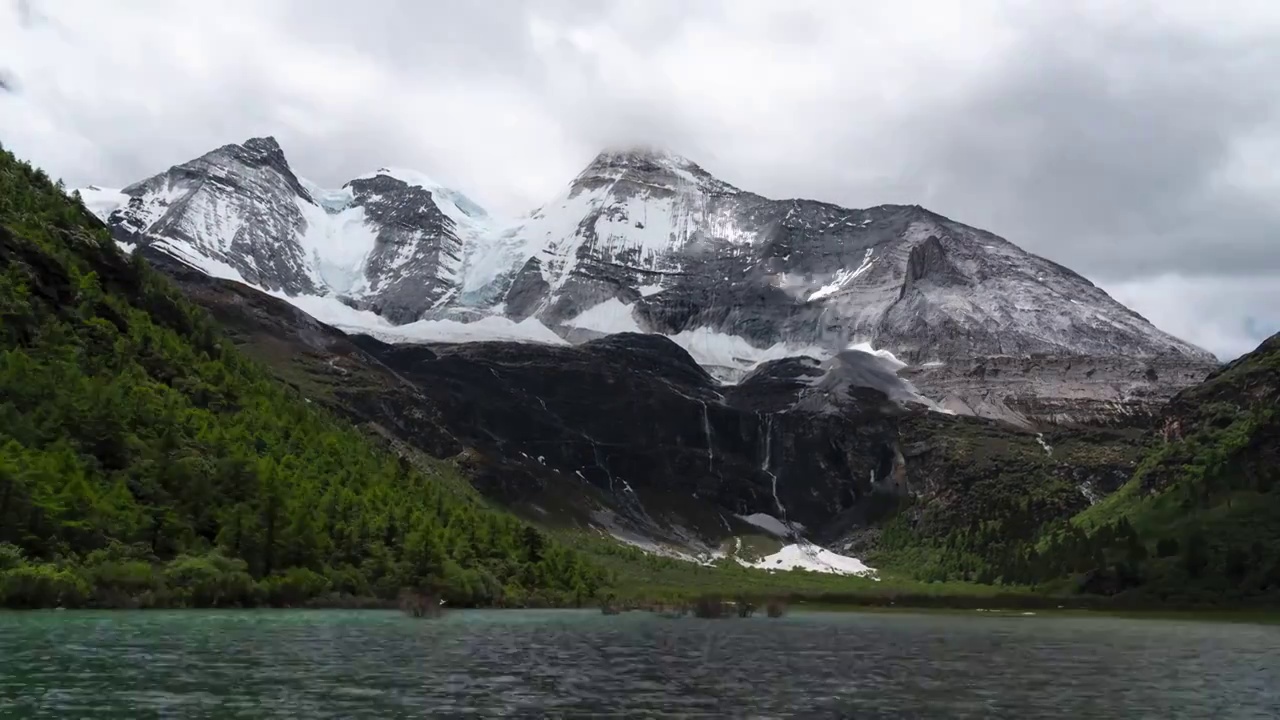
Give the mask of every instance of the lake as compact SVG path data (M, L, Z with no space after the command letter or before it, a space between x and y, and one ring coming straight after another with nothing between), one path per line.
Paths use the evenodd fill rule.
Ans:
M762 718L995 717L1280 718L1280 626L1095 617L977 613L945 614L798 612L781 619L665 619L637 612L605 617L597 611L458 611L437 620L413 620L395 612L258 610L250 611L33 612L0 614L0 718L212 718L607 717Z

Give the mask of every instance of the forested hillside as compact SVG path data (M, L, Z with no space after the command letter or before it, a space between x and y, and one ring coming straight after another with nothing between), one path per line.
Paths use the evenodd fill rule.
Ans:
M1135 591L1165 599L1240 600L1264 596L1280 600L1280 338L1277 334L1256 350L1219 370L1202 383L1177 395L1167 407L1162 430L1165 442L1146 457L1126 486L1076 519L1074 528L1097 534L1099 529L1119 524L1128 536L1111 547L1086 589L1103 592Z
M320 598L393 597L404 588L439 592L456 604L562 602L593 596L602 577L578 555L512 516L490 509L469 493L447 464L400 458L362 433L333 417L241 355L208 317L138 258L124 256L95 218L40 171L0 150L0 605L203 605L296 604Z
M971 461L983 478L966 488L985 513L934 537L907 523L909 513L900 513L885 527L882 556L925 580L967 580L983 584L1034 586L1051 592L1114 596L1120 602L1195 604L1273 602L1280 599L1280 389L1280 336L1275 336L1253 352L1214 373L1205 382L1181 392L1168 405L1154 445L1109 442L1097 433L1077 432L1070 442L1095 455L1133 455L1136 460L1125 485L1073 517L1034 522L1035 514L1060 487L1047 477L1027 488L1026 482L1005 486L1019 489L1003 506L982 500L993 482L1005 477L977 454ZM1037 472L1033 464L1023 464L1015 472ZM1066 443L1059 437L1057 454Z

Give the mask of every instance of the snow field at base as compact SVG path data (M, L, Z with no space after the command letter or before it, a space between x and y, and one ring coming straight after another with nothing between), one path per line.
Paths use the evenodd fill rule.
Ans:
M806 543L788 544L777 552L754 562L739 562L747 566L759 569L783 571L796 570L806 570L819 573L845 575L870 576L874 578L875 570L856 558L840 555L824 548Z
M804 541L783 546L779 551L752 562L733 556L734 560L741 566L767 571L788 571L801 570L823 574L859 576L877 580L875 569L868 566L859 559L842 555ZM705 566L727 557L722 551L708 551L704 548L676 547L670 544L657 541L618 523L611 512L599 511L593 514L593 520L601 526L597 531L618 541L652 555L681 560ZM741 548L741 538L736 538L737 547Z

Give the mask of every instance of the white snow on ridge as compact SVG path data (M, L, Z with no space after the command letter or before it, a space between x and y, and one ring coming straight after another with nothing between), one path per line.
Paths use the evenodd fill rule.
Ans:
M212 277L236 281L248 285L253 285L246 281L236 268L226 263L199 252L194 252L188 244L166 238L156 238L151 245L160 249L172 257Z
M380 175L397 179L411 186L418 186L431 192L434 202L441 211L458 225L489 224L490 218L486 210L464 194L440 183L424 173L415 170L383 167L373 172L365 174L355 179L369 179Z
M600 173L594 176L595 186L584 186L582 175L557 198L543 206L527 218L497 234L497 242L468 258L464 293L472 293L494 282L500 275L522 266L530 258L538 258L544 278L550 283L553 295L562 287L576 265L582 245L590 241L594 253L607 258L625 257L627 264L643 270L658 271L667 270L674 251L689 244L696 234L733 243L751 243L756 234L737 227L735 215L725 206L714 209L704 182L696 177L677 159L667 163L675 181L672 185L649 185L620 170ZM614 193L616 183L627 183L626 194ZM645 295L660 291L661 286L646 286Z
M852 271L843 269L839 271L831 282L815 291L806 300L810 302L834 295L854 280L865 273L872 267L874 248L867 248L862 262L859 267Z

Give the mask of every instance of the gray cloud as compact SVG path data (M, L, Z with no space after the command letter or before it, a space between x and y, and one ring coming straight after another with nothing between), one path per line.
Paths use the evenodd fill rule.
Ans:
M87 0L19 1L0 9L0 61L24 81L23 93L0 93L0 140L70 183L124 185L226 143L265 133L277 135L300 175L332 185L385 163L419 168L504 213L524 212L552 196L603 146L638 143L662 145L691 157L729 182L771 196L806 196L855 206L915 202L996 233L1087 275L1163 327L1229 357L1280 328L1280 175L1280 96L1268 89L1280 71L1280 5L1244 0L1211 6L1192 0L1083 1L1064 5L1004 0L907 0L892 6L830 1L537 0L478 3L230 0L209 6L141 0L123 6Z
M1280 95L1258 91L1257 81L1280 70L1280 45L1228 45L1179 34L1159 35L1125 30L1057 43L1057 37L1028 39L1023 61L953 106L937 108L916 123L938 204L960 216L1021 239L1026 245L1091 276L1107 278L1191 269L1199 273L1280 273L1280 209L1272 196L1252 195L1239 187L1217 185L1220 173L1229 172L1240 140L1280 128Z

